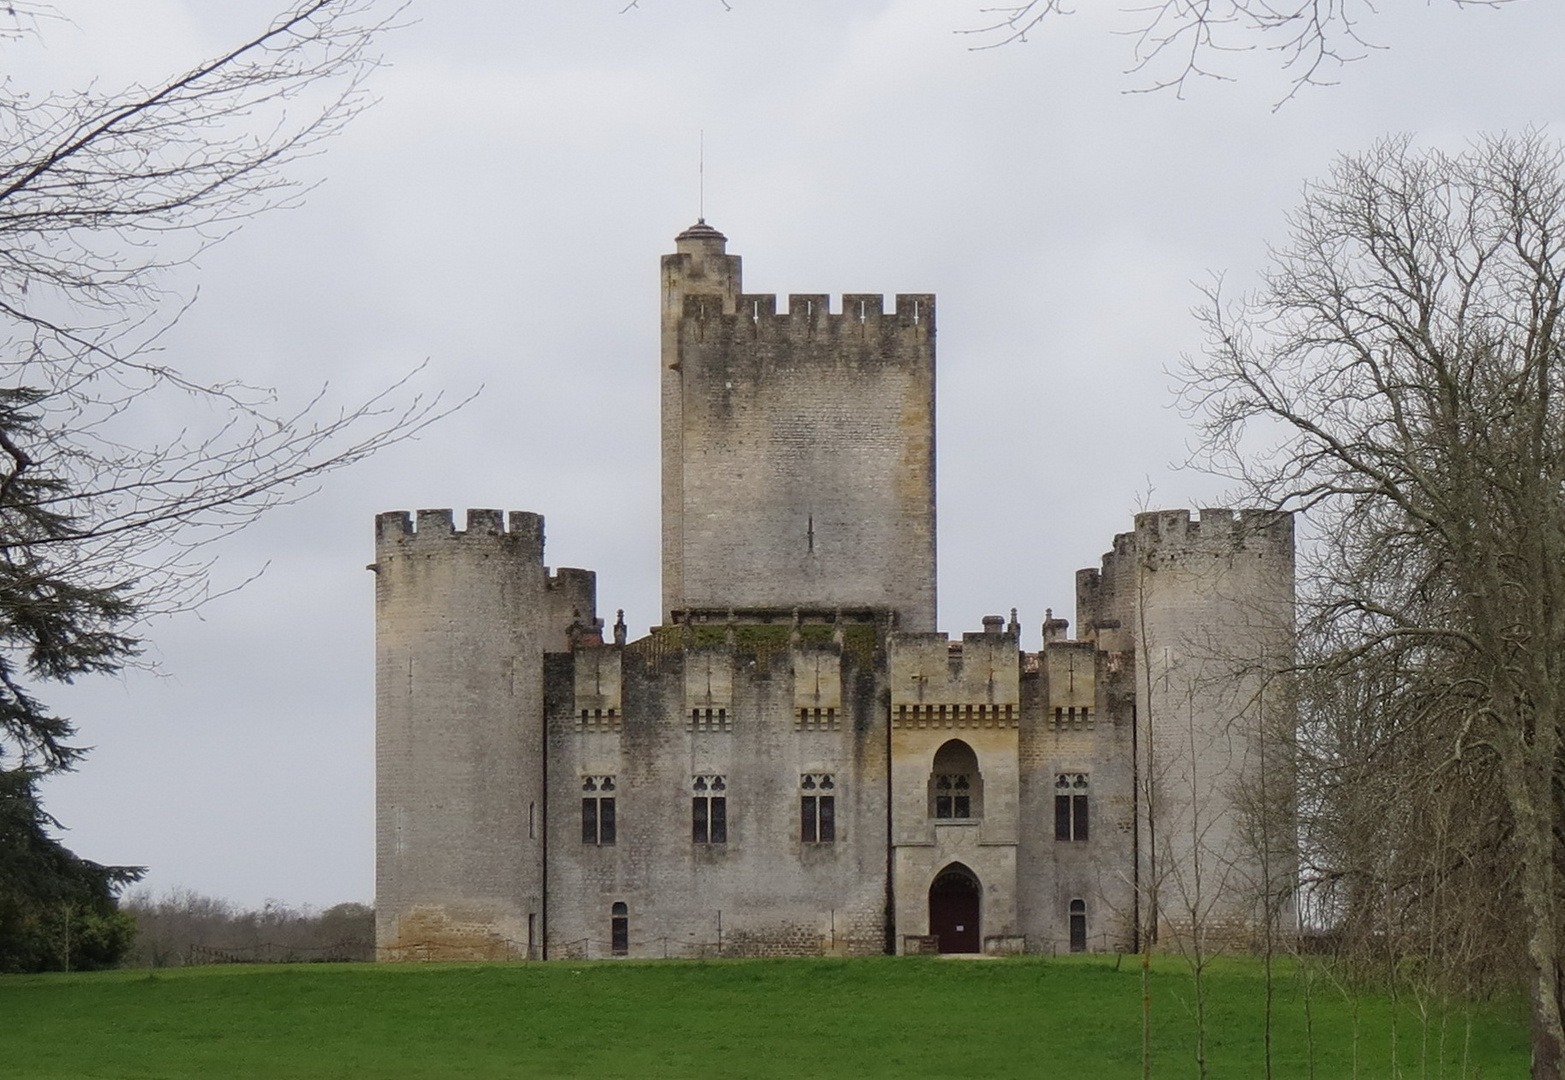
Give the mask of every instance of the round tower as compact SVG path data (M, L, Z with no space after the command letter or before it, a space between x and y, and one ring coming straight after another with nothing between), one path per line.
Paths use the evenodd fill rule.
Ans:
M495 959L524 955L541 945L543 909L543 801L544 757L542 660L545 643L547 572L543 563L543 519L537 514L492 510L468 510L465 530L455 530L451 510L420 510L415 519L401 511L376 518L376 585L377 951L381 959Z
M1297 862L1286 767L1295 718L1283 675L1294 657L1294 532L1291 514L1265 510L1204 509L1196 519L1186 509L1138 513L1131 546L1118 565L1118 588L1131 590L1128 607L1136 655L1139 795L1143 889L1157 886L1160 923L1179 932L1200 922L1206 932L1243 937L1253 934L1267 903L1289 894Z

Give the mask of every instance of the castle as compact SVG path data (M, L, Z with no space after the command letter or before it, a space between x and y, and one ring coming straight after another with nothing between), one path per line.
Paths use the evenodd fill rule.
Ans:
M377 945L381 959L561 958L1120 950L1197 925L1244 934L1270 896L1288 897L1289 845L1258 839L1256 805L1282 797L1289 705L1272 673L1292 654L1293 521L1266 510L1139 513L1099 566L1076 575L1076 638L1065 619L1046 618L1039 652L1022 653L1015 611L953 641L936 631L934 370L936 305L932 294L844 294L835 312L827 295L747 295L724 236L703 221L682 232L662 262L662 619L644 638L629 642L622 616L605 635L591 571L545 567L540 516L471 509L458 529L448 509L378 515L376 527L377 727Z

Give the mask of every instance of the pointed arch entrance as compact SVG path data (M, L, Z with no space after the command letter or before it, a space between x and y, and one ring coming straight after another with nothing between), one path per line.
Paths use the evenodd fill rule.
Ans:
M929 933L937 938L939 953L980 953L981 888L976 875L962 863L951 863L936 876L929 889Z

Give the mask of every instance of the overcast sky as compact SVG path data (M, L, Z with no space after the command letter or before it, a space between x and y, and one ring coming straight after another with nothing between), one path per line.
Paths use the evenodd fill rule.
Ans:
M533 510L546 515L549 564L598 570L600 615L623 606L634 635L658 619L657 259L697 214L697 133L706 131L706 215L743 257L747 292L936 292L940 299L938 430L940 622L953 635L1017 606L1032 649L1047 605L1073 618L1073 571L1095 563L1140 507L1215 504L1223 485L1178 466L1191 440L1165 374L1201 342L1190 313L1210 272L1248 285L1308 179L1385 133L1413 133L1422 144L1458 149L1472 133L1536 125L1565 136L1565 4L1547 0L1465 11L1443 2L1387 4L1361 31L1387 47L1274 112L1288 82L1264 56L1227 57L1238 82L1194 84L1184 96L1133 93L1126 17L1089 0L1023 45L976 53L953 31L980 23L980 0L731 0L646 0L624 14L625 0L425 0L385 42L377 105L297 172L324 181L301 208L263 215L199 262L199 302L165 343L169 362L244 377L302 399L325 382L346 401L429 361L418 387L479 399L419 439L327 480L313 498L277 512L222 547L218 583L265 575L201 612L148 627L158 670L45 690L96 748L77 774L49 781L45 797L76 852L103 862L147 864L152 890L185 887L249 904L373 899L372 517L377 511L451 506ZM17 78L35 86L155 80L242 40L267 23L278 0L59 0L72 22L6 51Z

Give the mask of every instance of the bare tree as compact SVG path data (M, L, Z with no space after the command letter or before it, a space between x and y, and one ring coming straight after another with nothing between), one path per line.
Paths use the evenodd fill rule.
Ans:
M209 963L327 961L366 961L374 959L374 912L368 905L344 902L322 910L269 900L259 909L242 910L228 901L177 888L157 897L140 888L127 896L123 909L135 920L138 932L135 946L126 962L132 966L165 967Z
M31 684L120 669L137 656L145 618L197 605L207 596L210 560L202 548L273 506L306 495L312 480L415 433L449 410L393 385L364 400L337 405L320 389L296 399L234 379L187 375L164 357L165 336L192 299L169 289L169 273L264 209L287 205L303 194L285 167L314 151L368 103L364 81L377 65L373 44L397 12L370 0L290 0L290 6L248 40L175 76L108 92L97 87L30 90L0 79L0 780L15 807L0 823L0 848L9 852L0 895L0 955L7 966L30 970L53 961L33 957L27 927L59 922L76 940L58 950L66 963L79 951L83 912L110 928L114 891L140 875L136 868L99 866L78 858L43 832L35 782L49 771L70 768L82 757L71 722L50 712ZM32 49L56 11L24 0L0 7L0 49Z
M1438 924L1449 905L1423 871L1443 851L1482 898L1498 903L1497 882L1515 881L1532 1004L1534 1077L1558 1080L1565 1051L1561 1006L1562 831L1565 827L1565 498L1565 150L1531 133L1484 138L1463 153L1415 152L1406 139L1387 140L1361 156L1341 158L1327 179L1311 187L1257 295L1230 305L1213 289L1207 356L1192 363L1186 393L1202 411L1209 463L1241 482L1252 497L1304 510L1319 540L1301 586L1315 632L1305 636L1305 669L1362 690L1366 745L1337 763L1381 795L1374 805L1393 860L1360 879L1367 889L1336 914L1374 911L1393 972L1415 942L1393 942L1411 908ZM1470 830L1515 873L1484 879ZM1392 738L1421 751L1406 767L1393 766ZM1340 872L1355 874L1350 848ZM1452 831L1442 840L1427 823Z
M1374 0L1153 0L1149 3L1123 3L1119 9L1129 16L1126 33L1133 44L1129 71L1147 76L1142 91L1170 89L1180 94L1193 79L1231 79L1222 69L1224 55L1261 49L1274 53L1291 86L1285 100L1307 86L1331 83L1344 65L1360 59L1377 47L1362 29L1365 19L1375 14ZM1074 13L1067 0L1027 0L1023 3L981 9L986 22L960 32L978 37L982 49L1024 42L1051 20ZM1499 7L1514 0L1448 0L1459 7Z
M168 291L168 274L263 209L295 203L304 192L285 167L315 150L369 102L364 82L378 62L372 46L396 10L381 11L374 0L298 0L254 37L169 79L116 90L62 88L39 93L0 83L0 388L9 394L0 424L0 556L25 580L53 579L116 601L104 628L199 603L207 589L205 545L308 489L309 481L417 431L446 410L393 385L366 400L336 405L319 389L296 399L234 379L189 377L163 355L164 337L191 299ZM17 683L7 678L0 694L18 707L4 729L0 752L45 769L68 764L74 754ZM15 3L0 11L0 38L9 49L30 48L52 8ZM45 679L116 666L133 654L134 638L121 638L120 646L84 665L23 663ZM0 621L8 631L27 626L23 613L0 600Z

